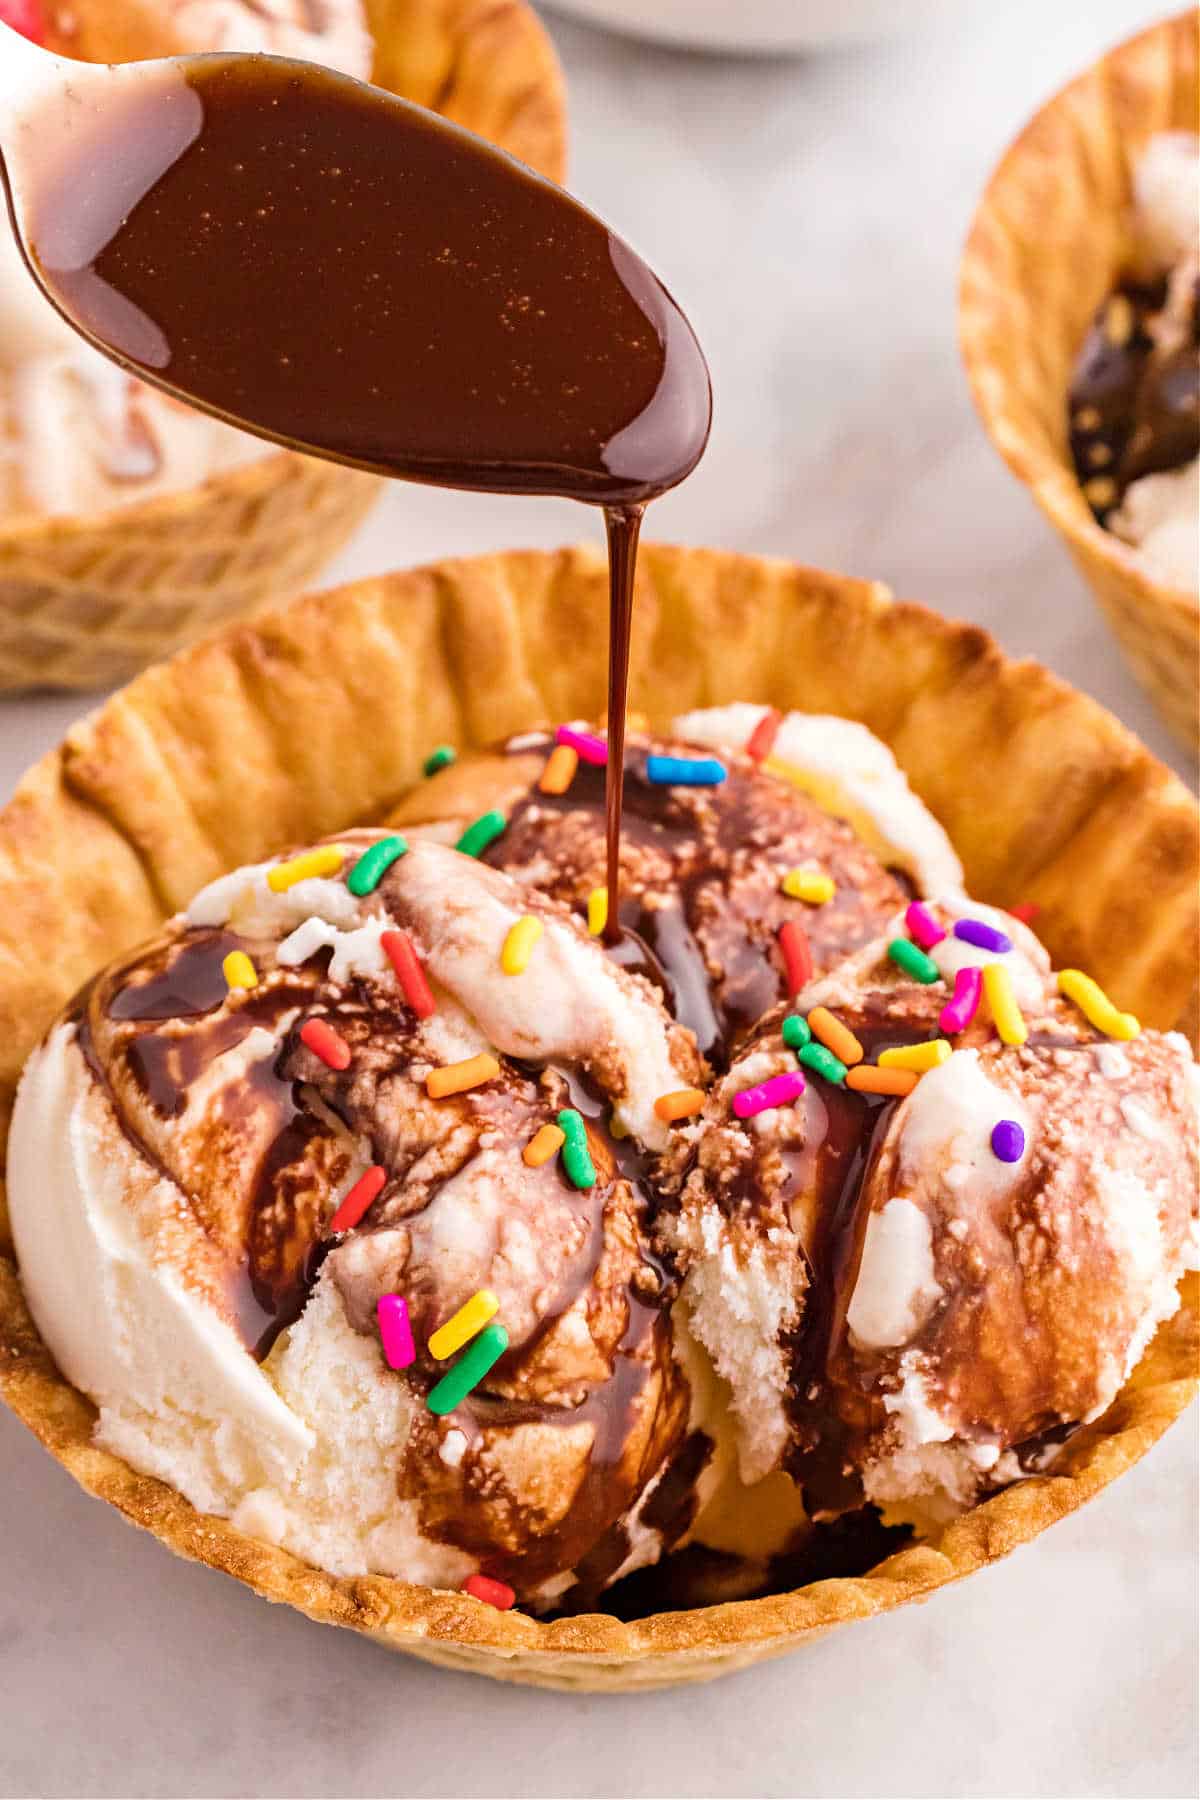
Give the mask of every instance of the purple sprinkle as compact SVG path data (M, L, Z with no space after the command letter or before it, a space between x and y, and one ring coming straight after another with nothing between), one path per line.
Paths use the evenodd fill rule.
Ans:
M1024 1153L1025 1147L1025 1134L1020 1124L1012 1120L1005 1119L998 1122L993 1129L991 1136L991 1146L995 1155L1000 1161L1011 1164L1019 1161Z
M755 1086L750 1087L734 1095L732 1102L733 1111L741 1119L749 1118L765 1110L787 1104L796 1099L805 1089L805 1078L796 1070L781 1074Z
M954 934L958 939L981 949L997 954L1007 954L1012 948L1011 939L1002 932L980 920L966 919L955 922Z
M919 902L914 901L907 906L905 917L907 929L914 942L924 951L928 951L944 940L947 934L926 906Z
M385 1294L378 1299L377 1314L384 1356L390 1368L399 1370L407 1367L415 1360L415 1348L407 1304L403 1297L393 1294Z

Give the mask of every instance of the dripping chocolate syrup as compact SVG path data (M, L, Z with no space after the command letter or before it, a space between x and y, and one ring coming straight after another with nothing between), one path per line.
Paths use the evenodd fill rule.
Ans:
M604 508L610 571L607 839L608 943L620 939L619 862L623 752L635 562L643 507L689 475L706 446L712 412L708 369L689 323L649 267L599 220L559 188L462 128L384 92L314 66L277 59L217 55L146 66L145 77L80 126L79 147L34 196L30 241L37 274L59 310L99 348L139 376L257 435L384 475L468 490L563 496Z

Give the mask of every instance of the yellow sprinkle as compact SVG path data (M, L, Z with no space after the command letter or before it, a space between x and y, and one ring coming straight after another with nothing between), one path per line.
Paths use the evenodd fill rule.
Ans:
M250 958L244 951L232 951L224 958L222 966L225 979L230 989L254 989L258 984L258 975Z
M630 1134L629 1129L618 1117L614 1111L610 1116L609 1123L609 1132L612 1138L619 1141L626 1139Z
M268 870L267 883L272 892L283 893L302 880L331 876L339 872L345 859L346 852L340 845L318 847Z
M782 879L781 888L786 895L813 905L823 905L833 898L837 886L829 876L816 871L797 868L787 872Z
M600 936L607 926L608 902L607 886L601 886L592 890L588 896L587 907L588 931L591 936Z
M793 763L772 755L765 759L762 766L765 771L795 786L803 789L809 785L810 779L804 769Z
M524 915L510 928L506 936L501 954L501 966L504 973L513 976L524 973L529 963L533 948L544 932L541 920L531 915Z
M523 1162L530 1167L540 1167L550 1160L558 1152L565 1140L565 1134L558 1126L548 1123L543 1125L527 1143L523 1152Z
M886 1049L878 1054L877 1063L880 1068L896 1068L924 1074L947 1061L952 1052L952 1047L946 1039L941 1038L931 1041Z
M703 1107L705 1097L703 1091L695 1088L686 1088L659 1096L654 1103L654 1110L657 1117L664 1122L671 1123L697 1114Z
M1009 970L997 961L983 966L982 975L985 994L992 1018L1002 1043L1020 1046L1028 1039L1028 1030L1015 997Z
M491 1290L480 1289L455 1314L432 1334L428 1341L428 1349L436 1360L445 1360L469 1342L497 1312L499 1304L497 1297Z
M1076 1005L1092 1025L1111 1038L1127 1041L1137 1037L1141 1029L1139 1021L1134 1015L1119 1011L1096 982L1078 969L1060 970L1058 977L1059 991Z
M500 1072L499 1062L492 1054L481 1053L470 1058L432 1070L426 1075L426 1089L430 1097L436 1099L467 1091L496 1078Z

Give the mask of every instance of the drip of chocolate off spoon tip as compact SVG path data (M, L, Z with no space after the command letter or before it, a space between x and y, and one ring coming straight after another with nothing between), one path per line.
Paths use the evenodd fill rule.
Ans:
M36 281L71 326L114 361L180 399L274 442L387 475L465 489L557 495L607 506L640 506L685 478L704 452L712 410L707 368L690 324L645 262L569 195L481 139L408 102L316 66L267 56L208 55L105 67L56 58L0 27L0 149L16 235Z

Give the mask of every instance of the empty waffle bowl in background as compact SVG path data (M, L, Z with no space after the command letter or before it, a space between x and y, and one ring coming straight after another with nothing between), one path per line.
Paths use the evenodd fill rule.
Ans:
M0 691L42 686L89 689L123 680L146 663L229 619L304 590L352 535L380 489L376 476L264 445L250 459L222 468L197 484L88 513L0 512ZM363 0L374 49L373 80L473 130L555 180L564 175L566 136L564 88L553 50L532 9L520 0ZM48 48L87 61L122 61L198 48L195 33L182 42L173 21L184 8L169 0L45 0Z
M1068 389L1074 362L1094 315L1128 266L1131 252L1132 170L1151 137L1169 131L1195 132L1200 102L1195 13L1164 21L1114 49L1049 101L1021 133L993 174L974 220L961 270L960 331L962 350L977 407L998 449L1062 536L1116 634L1130 665L1180 740L1193 749L1200 740L1200 604L1196 594L1155 574L1135 549L1098 523L1079 484L1068 439Z
M361 583L232 625L120 691L27 775L0 820L0 1119L7 1122L22 1061L80 985L121 951L147 938L204 883L236 866L390 814L438 743L478 749L545 720L595 717L604 706L606 570L594 552L562 550L453 561ZM984 632L892 598L879 586L732 553L649 546L642 557L634 616L632 705L659 727L688 709L744 699L858 719L884 740L953 841L974 896L1002 906L1036 902L1039 929L1058 964L1080 965L1152 1027L1194 1023L1198 813L1184 786L1103 709L1032 663L1010 662ZM180 1494L92 1443L95 1408L59 1374L26 1309L0 1205L0 1393L77 1481L178 1552L231 1574L262 1594L436 1663L532 1684L585 1689L635 1689L703 1679L793 1648L834 1627L919 1599L1007 1554L1089 1499L1148 1450L1194 1392L1196 1279L1107 1412L1072 1436L1050 1472L1016 1483L854 1579L822 1579L794 1591L624 1620L599 1612L545 1621L377 1574L338 1578L193 1508Z

